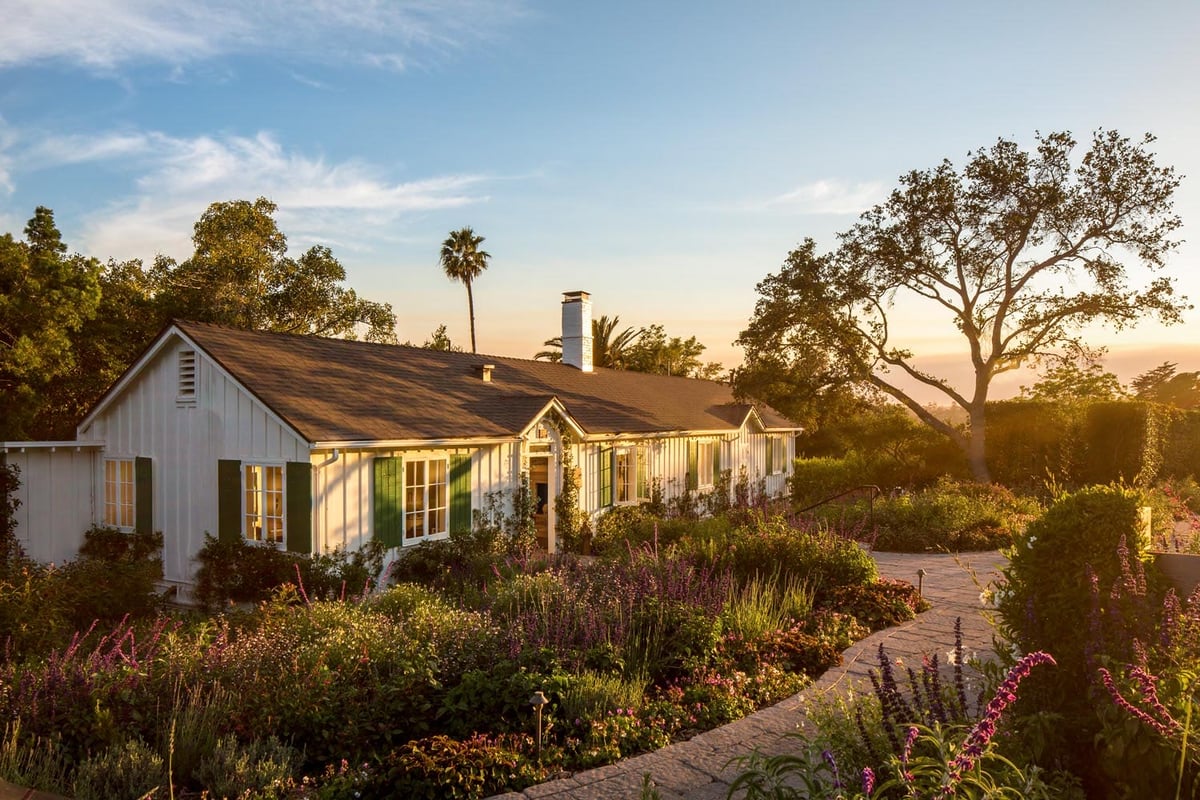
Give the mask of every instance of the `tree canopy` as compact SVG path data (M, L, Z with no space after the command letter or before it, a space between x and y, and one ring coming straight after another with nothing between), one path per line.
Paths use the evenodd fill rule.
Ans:
M287 256L287 241L274 220L276 205L262 196L253 202L239 200L212 204L195 225L193 239L195 249L191 258L179 264L166 257L157 258L150 277L159 307L167 317L178 317L245 328L355 339L362 328L368 341L395 343L395 318L390 305L361 299L354 290L342 287L347 273L328 247L316 245L295 258Z
M1200 406L1200 372L1177 372L1177 363L1165 362L1159 366L1139 375L1131 383L1131 388L1138 399L1153 401L1186 409Z
M1101 364L1095 361L1088 361L1082 364L1071 361L1053 362L1031 386L1021 386L1020 399L1048 402L1083 403L1121 399L1126 395L1117 376L1105 370Z
M746 366L735 376L739 387L763 386L762 369L784 366L777 392L795 391L806 396L873 388L900 401L928 425L955 441L965 451L976 479L987 481L985 407L993 378L1032 362L1070 358L1088 350L1080 332L1088 325L1102 322L1119 329L1151 316L1175 324L1188 306L1163 270L1181 222L1173 212L1173 199L1180 180L1173 168L1159 166L1148 149L1154 140L1148 135L1136 143L1112 131L1098 131L1080 158L1074 137L1064 132L1039 135L1032 153L1003 138L990 147L971 152L961 170L947 160L935 168L908 172L886 201L865 212L831 252L821 253L811 238L790 253L781 270L760 282L754 316L737 341L746 349ZM963 387L918 365L914 352L902 344L905 324L928 336L928 326L939 321L960 341L974 377ZM957 428L932 415L912 394L912 384L935 390L968 413L968 427ZM815 366L811 373L793 366Z
M277 206L264 198L212 203L194 227L192 256L181 263L160 255L149 270L138 260L100 264L94 259L68 254L49 209L38 207L20 242L8 234L0 236L0 438L70 439L76 422L172 317L248 328L388 342L395 342L395 318L389 305L365 300L343 285L346 272L327 247L314 246L293 259L287 252L287 241L273 218Z
M78 331L95 316L100 302L100 268L95 260L79 255L68 255L50 208L38 207L24 230L25 240L16 240L9 232L0 237L0 400L0 439L17 438L31 425L40 405L40 398L51 381L71 372L76 365L73 341Z

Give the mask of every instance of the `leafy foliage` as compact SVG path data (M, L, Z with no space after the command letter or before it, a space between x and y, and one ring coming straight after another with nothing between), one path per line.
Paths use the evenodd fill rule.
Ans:
M976 479L987 482L985 408L992 379L1033 359L1072 357L1086 350L1079 333L1088 323L1107 322L1121 328L1151 315L1176 323L1187 303L1175 294L1171 277L1158 275L1139 288L1130 281L1129 265L1159 271L1177 243L1172 237L1181 223L1171 210L1179 178L1171 167L1159 167L1147 149L1154 137L1135 142L1111 131L1098 131L1080 160L1072 157L1077 143L1067 132L1039 136L1033 153L1006 139L972 153L961 171L947 160L934 169L908 172L886 202L865 213L856 225L840 235L839 249L822 255L810 239L790 254L781 271L762 280L754 316L737 341L746 348L748 369L802 361L806 369L788 372L803 397L870 386L899 400L927 424L962 447ZM894 307L925 308L950 317L963 340L974 374L970 389L961 392L944 379L917 366L892 325ZM938 391L969 414L966 430L951 426L915 401L888 369Z
M358 550L348 552L343 548L312 556L282 551L270 544L253 543L240 538L225 540L207 535L203 546L195 557L199 564L193 596L204 607L213 611L232 603L260 602L269 599L282 585L293 584L310 599L322 599L360 595L370 590L378 580L382 571L385 548L379 540L372 540Z
M44 403L41 396L51 380L70 372L75 366L73 343L75 334L96 314L100 300L99 265L93 260L80 255L69 255L50 209L39 206L25 228L25 241L17 241L9 232L0 237L0 440L18 439L38 433L32 422Z

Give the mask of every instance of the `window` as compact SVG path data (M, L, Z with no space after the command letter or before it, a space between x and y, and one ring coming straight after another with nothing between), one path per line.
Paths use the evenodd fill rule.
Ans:
M279 465L268 465L246 464L243 471L243 483L244 497L243 512L244 516L243 535L247 540L282 545L284 541L284 486L283 467Z
M107 459L104 464L105 476L104 525L125 529L134 528L135 491L133 459Z
M649 491L647 475L647 452L644 446L615 449L614 457L615 504L633 504L649 499Z
M183 350L178 353L178 381L177 404L183 406L194 406L196 402L196 361L195 350Z
M406 544L424 538L448 534L448 472L446 459L430 459L426 460L405 460L404 538Z
M698 487L708 487L714 485L714 472L715 442L697 442L697 479Z
M787 469L786 440L781 436L770 436L767 440L767 474L776 474L785 473Z

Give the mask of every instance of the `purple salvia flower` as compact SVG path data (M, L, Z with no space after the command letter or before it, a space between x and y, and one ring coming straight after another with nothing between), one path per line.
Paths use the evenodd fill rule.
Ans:
M864 794L870 796L873 792L875 787L876 777L874 771L869 767L864 767L862 771L862 786Z
M1165 737L1171 736L1179 727L1179 723L1174 720L1163 710L1169 723L1161 722L1125 699L1115 685L1111 675L1107 669L1099 668L1102 682L1116 705L1127 713L1146 724Z
M1010 671L987 706L983 718L978 721L965 739L960 753L950 762L946 784L937 796L937 800L946 800L952 796L963 775L972 769L976 761L984 752L996 731L996 724L1005 710L1016 698L1016 691L1021 681L1028 676L1034 666L1046 664L1057 664L1051 655L1042 651L1035 651L1024 656Z
M955 643L954 648L955 658L953 667L955 688L959 706L959 717L965 717L967 713L967 702L963 666L965 659L961 621L961 617L956 617L954 629L955 635Z
M833 754L829 749L824 749L821 754L824 761L830 768L834 783L834 788L839 789L843 787L840 777L836 760Z

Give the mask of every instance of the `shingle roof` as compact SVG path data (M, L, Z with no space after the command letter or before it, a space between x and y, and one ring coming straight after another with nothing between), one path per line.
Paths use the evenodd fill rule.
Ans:
M422 348L235 329L211 324L176 322L177 327L309 442L417 440L515 436L555 397L587 434L606 434L738 430L752 406L735 401L730 386L709 381L605 369L586 374L568 365L490 355L435 351ZM794 424L769 407L757 405L758 414L768 428L796 429ZM480 366L495 365L491 383L481 380Z

